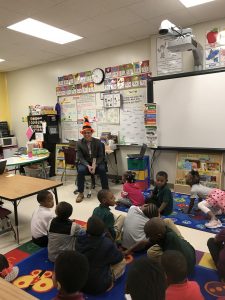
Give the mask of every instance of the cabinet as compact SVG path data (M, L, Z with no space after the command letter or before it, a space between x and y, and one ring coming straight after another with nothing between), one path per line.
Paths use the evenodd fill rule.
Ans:
M190 187L185 184L185 176L192 170L190 169L195 169L199 172L200 176L200 184L213 188L221 188L222 180L222 175L223 157L222 153L200 153L194 152L190 153L184 152L178 152L177 156L176 165L176 176L174 188L174 191L180 193L190 194Z
M150 185L150 171L149 156L145 156L142 158L127 158L127 160L128 170L136 173L136 183L139 187L141 190L145 191L149 189Z
M27 117L28 122L28 126L31 126L35 133L43 133L44 135L43 147L48 150L50 154L49 155L48 162L51 167L50 170L50 177L55 175L55 159L56 143L59 143L60 140L59 135L58 117L54 114L50 115L32 115Z

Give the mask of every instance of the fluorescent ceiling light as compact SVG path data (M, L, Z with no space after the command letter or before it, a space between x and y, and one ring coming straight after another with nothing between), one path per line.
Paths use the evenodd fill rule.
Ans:
M214 1L215 0L179 0L183 5L187 7L191 7L203 4Z
M83 38L79 36L55 27L44 23L33 19L31 18L27 18L27 19L9 26L7 28L23 33L39 38L60 44L65 44Z
M0 62L6 61L4 59L0 59Z

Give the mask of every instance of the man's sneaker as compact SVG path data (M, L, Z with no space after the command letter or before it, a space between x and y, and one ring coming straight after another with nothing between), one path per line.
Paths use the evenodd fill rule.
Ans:
M205 224L205 227L212 229L222 227L222 224L220 220L211 220L211 221Z
M84 194L83 193L79 193L76 199L76 203L78 203L82 202L84 198Z

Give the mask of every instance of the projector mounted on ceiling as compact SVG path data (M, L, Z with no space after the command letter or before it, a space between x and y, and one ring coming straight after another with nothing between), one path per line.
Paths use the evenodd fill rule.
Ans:
M172 39L168 41L168 44L167 49L172 52L178 52L191 51L193 52L194 60L194 64L195 70L201 70L203 66L203 49L201 45L193 38L192 29L190 28L183 29L183 28L178 27L167 20L164 20L164 22L163 20L159 29L159 34L164 35L170 36L171 38Z

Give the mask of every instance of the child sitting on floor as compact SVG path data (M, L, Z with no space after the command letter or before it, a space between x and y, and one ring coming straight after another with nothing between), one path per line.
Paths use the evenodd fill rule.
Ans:
M68 218L72 215L73 209L71 204L63 201L59 203L56 207L56 217L51 220L49 224L48 241L48 256L50 261L54 262L57 256L64 250L75 250L75 241L76 237L81 229L81 226L77 224Z
M54 285L59 291L55 298L52 300L58 300L62 299L67 300L71 299L76 300L84 300L83 294L79 292L81 291L87 281L89 268L88 262L85 256L77 252L73 251L66 250L59 254L55 262L53 277L53 281Z
M135 177L136 174L134 172L128 171L124 173L123 178L123 190L121 193L122 198L120 198L117 202L117 203L122 204L129 207L133 205L138 206L140 206L144 204L144 197L141 190L137 184L134 182L136 182Z
M210 217L210 221L204 225L208 228L215 228L222 227L222 225L219 219L217 219L216 215L225 213L225 191L223 191L219 189L215 189L204 186L200 184L200 177L198 171L192 170L186 177L186 184L190 185L191 187L191 196L190 205L188 211L189 212L190 212L194 204L195 198L197 197L200 199L204 199L204 200L198 203L198 208L201 210Z
M146 238L144 230L145 225L148 220L154 217L160 217L159 210L155 204L149 203L150 204L145 204L140 207L131 206L127 214L124 224L123 229L122 242L122 246L127 249L128 249L127 253L140 250L144 248L149 245L149 241ZM170 228L179 236L182 236L176 226L170 218L163 218L165 224Z
M40 205L39 206L34 212L32 216L31 223L31 227L32 241L36 244L41 247L47 247L48 243L48 228L50 220L54 217L54 213L53 213L52 209L54 205L53 197L52 193L46 190L47 191L42 191L37 194L37 200Z
M165 300L165 294L166 282L164 272L160 264L154 261L147 257L142 257L142 258L135 260L129 268L126 283L126 293L125 298L128 300Z
M16 266L11 266L7 259L4 255L0 254L0 277L4 279L9 282L12 282L17 276L19 272L19 268Z
M156 205L159 209L160 214L166 216L172 213L173 209L173 198L172 193L167 184L168 178L167 172L161 171L157 173L156 178L156 185L152 193L152 194L148 200L145 201L148 203L152 203Z
M108 232L109 236L111 236L113 240L121 238L120 237L120 236L124 221L125 217L121 214L117 216L115 215L111 212L109 207L115 205L115 197L111 191L109 190L103 190L105 189L98 191L97 197L100 203L98 207L94 209L93 214L94 215L98 217L104 222L106 229Z
M207 245L214 262L216 266L220 277L222 281L225 281L225 229L223 229L214 237L216 238L209 238Z
M88 219L86 232L81 232L77 238L76 242L75 249L86 256L89 262L90 269L87 282L83 289L86 292L94 295L102 293L112 288L115 280L121 276L122 276L125 270L126 262L121 251L119 251L113 241L109 238L105 236L105 228L104 224L102 220L96 216L93 216Z
M163 253L161 259L161 263L166 275L167 283L168 286L166 290L166 300L187 300L191 299L198 300L205 300L200 290L198 283L194 281L189 281L187 277L188 275L188 271L187 262L184 256L181 252L173 250L168 250Z
M187 261L188 269L188 275L192 273L194 269L196 261L195 250L190 243L189 243L184 239L180 237L172 230L166 226L162 219L158 218L159 217L154 217L147 222L144 227L145 234L152 246L159 245L161 249L161 253L157 250L156 252L152 251L152 247L151 246L147 252L148 256L156 260L160 261L162 254L167 250L176 250L182 253Z

